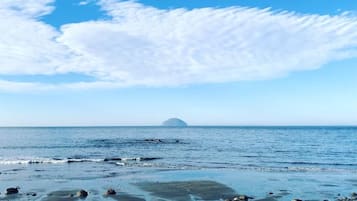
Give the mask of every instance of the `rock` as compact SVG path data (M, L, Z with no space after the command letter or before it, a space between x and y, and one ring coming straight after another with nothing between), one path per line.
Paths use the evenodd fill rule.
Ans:
M298 199L294 199L291 201L302 201L304 200Z
M240 195L238 196L233 198L232 200L235 201L248 201L249 199L253 199L252 198L245 195Z
M176 118L171 118L167 120L162 123L162 126L169 127L187 127L187 123L180 119Z
M148 142L156 142L160 143L164 142L160 139L146 139L143 141Z
M115 157L113 158L106 158L105 157L104 162L113 161L122 161L122 158Z
M25 194L28 196L37 196L37 193L33 192L30 192Z
M267 193L270 195L271 195L275 194L272 192Z
M138 158L139 161L149 161L161 159L163 158L153 157L145 157L141 158Z
M352 193L350 198L348 197L346 197L338 198L337 201L357 201L357 193Z
M6 190L6 195L16 194L20 192L18 190L19 188L18 187L14 188L12 187L8 188Z
M115 190L110 188L110 189L107 190L106 195L115 195L116 193L116 191Z
M241 195L237 198L241 201L248 201L249 198L248 197L244 195Z
M83 190L78 191L76 195L78 196L76 197L84 198L88 196L88 192L82 189Z

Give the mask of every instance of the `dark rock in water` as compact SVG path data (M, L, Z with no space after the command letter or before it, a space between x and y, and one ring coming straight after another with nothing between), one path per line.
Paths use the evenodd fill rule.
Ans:
M153 157L144 157L142 158L137 158L141 161L149 161L162 159L163 158Z
M291 201L302 201L304 200L298 199L294 199Z
M82 189L83 190L81 190L77 192L77 196L81 198L84 198L88 196L88 192Z
M37 193L33 192L30 192L25 194L28 196L37 196Z
M117 192L113 189L108 189L106 193L106 195L115 195L116 193Z
M162 126L169 127L187 127L186 121L185 123L183 120L176 118L171 118L167 120L162 123Z
M105 158L104 160L105 162L112 161L120 161L123 159L121 158Z
M353 192L351 195L352 198L357 198L357 193Z
M6 195L16 194L19 193L18 189L20 188L16 187L16 188L10 187L12 188L7 188L6 191Z
M154 142L161 143L164 141L160 139L146 139L143 141L148 142Z

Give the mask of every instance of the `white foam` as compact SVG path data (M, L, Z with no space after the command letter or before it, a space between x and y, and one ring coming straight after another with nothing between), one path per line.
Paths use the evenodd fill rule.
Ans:
M125 166L127 164L120 162L118 162L114 164L121 166Z
M8 165L25 164L23 165L30 164L59 164L63 163L82 162L98 162L105 161L102 159L61 159L43 158L21 158L15 159L1 158L0 161L0 165Z

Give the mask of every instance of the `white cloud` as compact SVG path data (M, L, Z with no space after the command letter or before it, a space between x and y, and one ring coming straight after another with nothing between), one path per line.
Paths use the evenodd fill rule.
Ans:
M68 49L56 41L56 39L60 33L50 26L38 21L36 18L43 14L47 14L52 10L52 6L48 6L49 0L3 0L0 4L0 28L1 32L0 37L0 74L4 75L13 74L11 75L22 74L55 74L57 68L67 62L67 57L70 57Z
M85 1L81 1L77 4L80 6L84 6L87 5L91 3L94 3L95 0L83 0Z
M24 15L30 17L37 17L42 16L48 14L52 12L54 8L51 4L52 4L54 0L1 0L0 3L0 10L5 10L8 12L12 12L17 14L18 15Z
M222 8L207 8L190 10L182 9L163 10L128 1L102 0L100 5L114 19L103 21L92 21L63 25L60 33L49 26L32 18L9 14L10 21L0 20L0 30L11 30L12 34L0 35L0 74L50 74L76 72L97 77L98 82L51 85L47 88L81 88L129 86L133 85L162 86L201 83L267 79L283 76L295 71L316 69L329 62L340 59L356 57L357 37L357 18L345 15L335 16L303 15L287 12L276 12L264 9L238 7ZM20 25L15 28L10 27L15 23ZM46 88L46 84L37 83Z

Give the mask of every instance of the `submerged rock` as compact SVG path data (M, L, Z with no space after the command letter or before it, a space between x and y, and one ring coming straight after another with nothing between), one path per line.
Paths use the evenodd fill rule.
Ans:
M33 192L30 192L25 194L28 196L37 196L37 193Z
M110 189L107 190L106 195L115 195L116 193L116 191L115 190L110 188Z
M167 120L162 123L162 126L169 127L187 127L187 123L180 119L176 118L171 118Z
M20 192L18 190L19 188L18 187L14 188L15 187L9 187L11 188L7 188L6 191L6 195L16 194Z
M104 162L113 161L122 161L122 158L114 157L116 158L106 158L105 157Z

